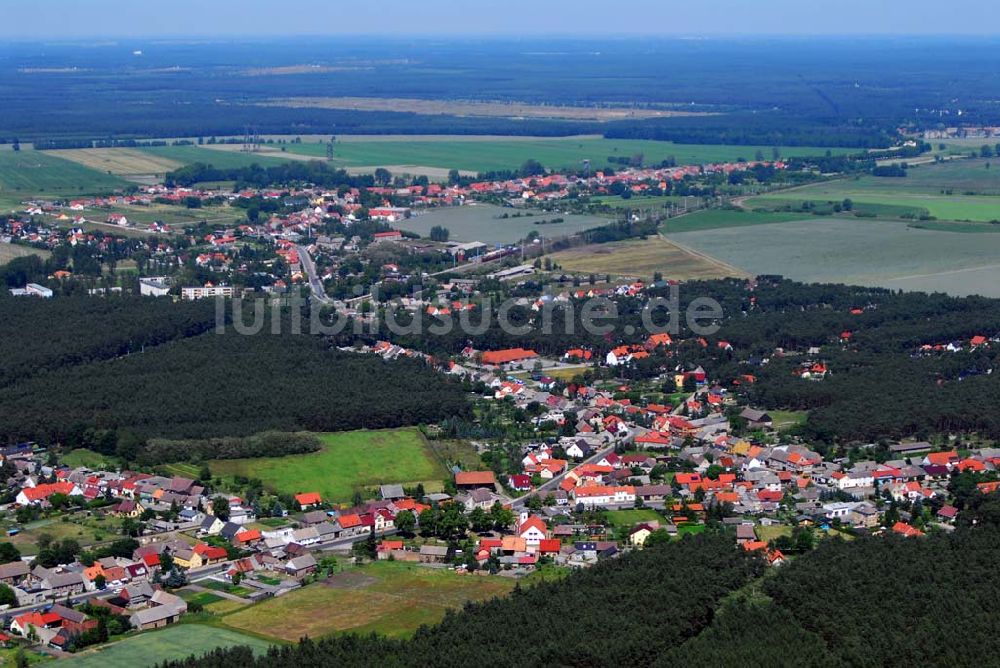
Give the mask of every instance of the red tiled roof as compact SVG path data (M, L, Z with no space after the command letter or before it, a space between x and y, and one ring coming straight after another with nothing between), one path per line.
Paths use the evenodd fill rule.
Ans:
M303 493L295 495L295 500L301 505L312 505L321 503L321 495L316 492L310 492L308 493Z
M495 485L495 477L493 471L463 471L455 474L455 483L462 486L469 485L475 485L490 486Z

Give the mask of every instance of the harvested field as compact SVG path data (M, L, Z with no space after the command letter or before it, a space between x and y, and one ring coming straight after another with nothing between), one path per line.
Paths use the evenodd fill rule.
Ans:
M589 245L562 251L551 256L553 261L565 270L580 273L608 274L649 279L658 271L664 278L681 280L704 279L747 275L743 271L659 237L652 237L645 240L636 239L613 243Z
M96 148L92 149L69 149L48 151L49 154L63 158L92 169L121 176L127 178L154 175L161 175L183 166L181 162L135 149L127 148Z
M673 117L714 115L710 112L696 112L666 108L632 108L604 106L583 107L578 106L538 105L515 102L460 100L440 100L405 98L342 97L293 97L275 99L261 104L260 106L416 113L424 115L439 115L514 118L540 118L600 122ZM314 71L304 67L300 73Z

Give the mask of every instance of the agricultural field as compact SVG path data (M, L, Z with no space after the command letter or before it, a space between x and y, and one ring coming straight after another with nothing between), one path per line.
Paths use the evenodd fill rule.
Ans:
M192 145L178 146L143 147L136 150L159 160L168 160L179 165L185 165L197 162L209 164L221 169L230 169L244 167L256 164L266 167L273 166L287 162L296 158L281 157L280 150L272 154L255 153L251 154L240 152L238 146L215 145L210 147Z
M224 648L242 645L248 646L258 654L264 653L271 643L256 637L228 629L196 624L182 624L131 636L98 649L84 652L62 661L61 664L73 668L144 668L158 665L166 661L183 659L192 654L200 655L217 648Z
M691 252L657 235L644 240L638 239L577 247L553 254L551 258L562 270L580 273L608 274L649 279L657 272L661 272L664 278L682 280L705 279L744 275L743 271L726 265L696 252Z
M433 209L396 224L400 229L428 236L432 227L439 225L449 229L451 241L480 241L491 245L514 243L535 232L546 238L569 236L574 233L603 226L613 222L609 217L506 208L485 204L476 204L456 207L445 207ZM542 221L548 221L559 218L563 219L562 223L536 224Z
M731 227L743 227L766 224L779 223L802 220L803 213L766 212L735 208L724 209L705 209L666 220L660 227L662 233L675 233L697 231Z
M271 458L223 460L214 460L208 463L214 476L242 475L261 479L268 488L284 493L319 492L326 501L350 501L355 490L390 483L414 484L422 482L429 488L438 489L448 473L418 430L409 428L396 430L343 432L320 435L325 445L320 452Z
M494 576L460 575L448 570L432 569L409 563L383 561L337 573L328 579L225 616L221 619L224 626L235 630L266 631L281 640L296 641L306 635L316 638L335 633L348 632L363 634L375 632L392 637L409 637L420 625L439 623L447 609L458 609L468 600L480 601L507 594L513 587L513 580Z
M591 198L591 202L622 210L646 210L667 209L674 205L683 206L687 198L675 196L635 196L625 199L619 196L599 196Z
M609 166L619 169L620 165L609 163L607 158L627 158L642 153L646 165L657 164L672 157L679 164L697 164L732 161L742 158L751 161L760 150L768 160L772 154L772 147L680 144L650 140L606 139L601 137L536 138L512 141L508 138L485 138L478 140L456 140L452 138L423 139L417 136L393 141L353 141L340 137L334 147L335 162L350 166L420 165L473 172L481 172L518 169L527 159L535 159L548 169L579 169L585 160L590 160L594 171ZM326 158L326 143L318 142L286 145L289 152L321 158ZM828 149L823 147L780 148L782 155L824 155ZM834 153L848 153L847 149L829 149Z
M47 151L47 153L79 164L90 169L112 174L126 179L145 183L158 177L162 177L165 173L181 167L183 163L164 157L151 154L136 148L94 148L92 149L64 149Z
M0 196L4 199L25 199L33 196L60 197L107 193L131 185L123 179L41 151L24 150L18 151L0 151Z
M518 103L400 98L355 97L294 97L276 99L260 103L260 106L277 107L399 112L434 115L472 116L510 118L531 118L605 121L712 115L708 112L696 112L666 108L589 107L581 106L537 105ZM305 71L315 71L314 67Z
M7 263L16 258L31 255L37 255L44 259L51 255L49 251L42 250L22 245L6 243L0 243L0 265Z
M910 167L905 178L886 178L866 175L848 179L839 179L756 197L744 202L747 207L798 206L802 201L823 202L840 202L849 198L857 205L879 205L896 209L883 212L889 216L910 213L924 213L943 221L970 221L987 222L1000 219L1000 164L995 169L989 160L977 159L962 159Z
M975 294L1000 298L1000 234L972 234L918 228L903 222L817 217L806 220L748 227L732 227L671 234L668 238L756 274L778 274L805 282L829 282L878 286L905 290L940 291L959 296Z

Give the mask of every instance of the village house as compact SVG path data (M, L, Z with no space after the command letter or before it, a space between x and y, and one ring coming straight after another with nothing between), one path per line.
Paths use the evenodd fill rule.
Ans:
M163 627L178 622L183 614L187 612L187 603L180 597L157 589L148 601L148 607L137 610L130 615L130 622L135 629L142 631Z

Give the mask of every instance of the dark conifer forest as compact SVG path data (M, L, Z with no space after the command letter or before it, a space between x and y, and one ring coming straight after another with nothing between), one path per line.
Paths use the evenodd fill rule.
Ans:
M518 589L507 598L469 605L432 628L423 627L410 641L351 635L305 640L296 646L275 648L256 659L244 648L215 651L207 656L164 664L164 668L247 668L345 666L469 666L485 661L494 666L717 666L726 665L831 667L836 666L985 666L1000 650L995 616L1000 612L1000 581L993 576L1000 551L1000 497L979 495L961 517L955 534L937 533L921 539L879 536L847 541L837 538L824 539L817 549L765 573L763 562L737 548L730 534L708 534L656 546L573 574L562 581Z

